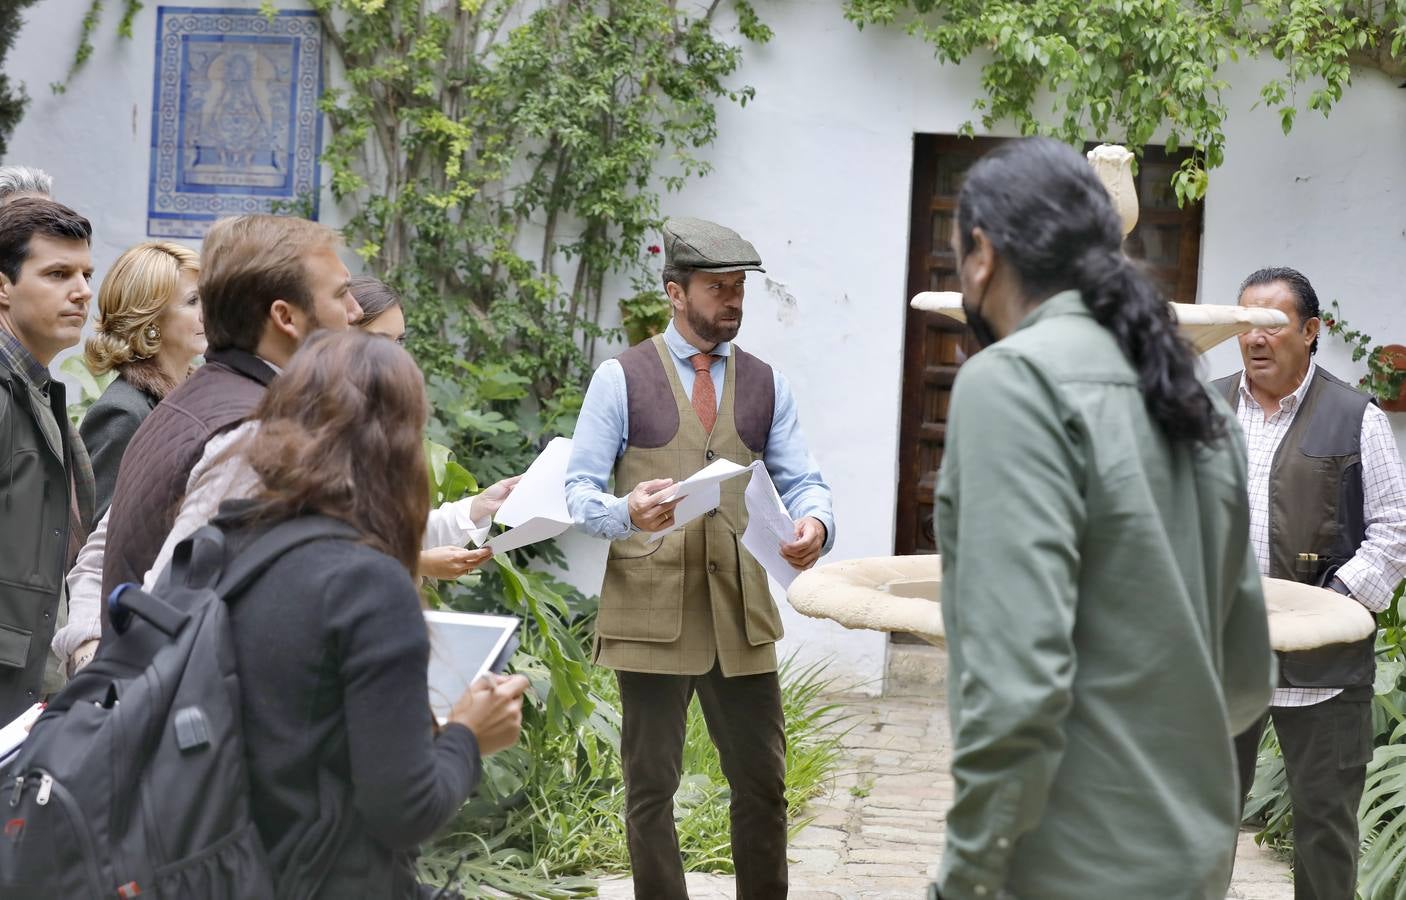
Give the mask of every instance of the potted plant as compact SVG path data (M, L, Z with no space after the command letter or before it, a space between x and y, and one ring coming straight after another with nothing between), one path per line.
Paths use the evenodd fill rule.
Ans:
M1371 336L1351 328L1342 317L1338 302L1334 300L1330 305L1330 311L1321 318L1327 333L1339 337L1351 346L1353 361L1367 360L1368 372L1359 382L1359 386L1377 398L1382 409L1395 412L1406 411L1406 347L1400 344L1374 345Z

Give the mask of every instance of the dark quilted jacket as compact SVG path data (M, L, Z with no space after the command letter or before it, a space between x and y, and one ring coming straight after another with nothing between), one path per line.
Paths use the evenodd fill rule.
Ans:
M104 560L102 592L105 598L119 584L131 582L140 584L147 569L153 564L174 522L191 473L210 438L243 422L254 410L275 374L271 367L246 351L227 349L207 354L207 362L156 407L137 430L122 459L112 502ZM107 609L103 603L103 629L107 632Z

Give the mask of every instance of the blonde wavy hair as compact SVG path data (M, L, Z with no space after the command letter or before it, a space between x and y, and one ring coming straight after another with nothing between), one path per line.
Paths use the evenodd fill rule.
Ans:
M187 247L168 241L148 241L131 247L118 258L103 280L98 297L99 315L95 334L86 341L84 357L88 368L98 375L136 360L149 359L160 349L160 338L150 339L146 333L148 327L157 323L176 292L178 279L182 272L201 273L200 255Z

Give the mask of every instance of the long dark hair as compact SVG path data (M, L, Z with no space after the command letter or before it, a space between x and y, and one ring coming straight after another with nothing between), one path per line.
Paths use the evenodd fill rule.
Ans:
M271 385L255 414L261 426L240 450L260 480L250 518L275 521L313 512L346 521L359 531L366 543L402 562L412 574L416 572L421 540L429 510L428 477L421 440L427 414L423 377L407 353L395 343L357 330L317 333L300 348L285 371Z
M1112 334L1136 372L1149 415L1171 442L1209 443L1224 435L1224 424L1196 373L1195 351L1179 334L1171 308L1151 282L1121 251L1121 224L1107 191L1083 156L1068 146L1047 138L1033 138L1010 142L986 156L970 169L959 195L957 217L964 254L974 248L973 229L980 226L1001 258L1017 272L1027 297L1038 302L1062 290L1077 289L1095 319Z

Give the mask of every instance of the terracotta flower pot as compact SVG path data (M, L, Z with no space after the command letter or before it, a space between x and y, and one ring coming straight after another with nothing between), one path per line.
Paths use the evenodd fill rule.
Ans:
M1399 370L1406 370L1406 346L1398 344L1384 346L1381 357L1384 361L1389 362ZM1392 399L1380 399L1380 407L1386 411L1399 412L1406 411L1406 380L1403 380L1396 397Z

